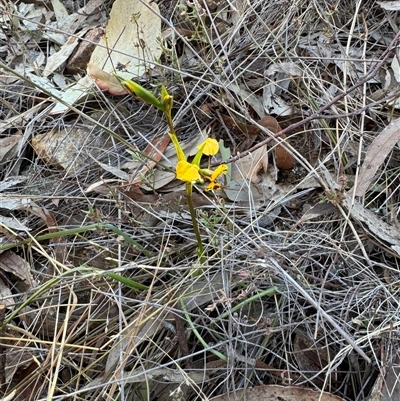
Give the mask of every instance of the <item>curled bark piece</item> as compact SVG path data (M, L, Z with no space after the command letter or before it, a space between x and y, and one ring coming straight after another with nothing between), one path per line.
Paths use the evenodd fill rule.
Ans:
M244 134L246 139L244 143L244 149L250 148L259 135L261 131L257 126L240 122L229 116L221 114L223 120L228 129ZM278 168L284 170L289 170L293 168L295 160L292 154L286 150L284 146L279 144L275 146L275 163ZM271 116L265 116L257 122L259 124L275 134L282 130L277 120ZM281 139L283 140L287 137L282 134Z
M293 168L295 160L292 154L287 151L282 145L277 145L275 148L275 160L276 166L280 169L285 170L289 170ZM269 130L275 134L282 130L278 122L274 117L270 116L266 116L257 122L261 125ZM282 135L281 138L283 141L286 137L286 135Z

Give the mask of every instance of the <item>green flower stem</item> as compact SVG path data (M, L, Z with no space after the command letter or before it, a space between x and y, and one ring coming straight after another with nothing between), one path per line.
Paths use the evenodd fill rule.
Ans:
M172 117L170 112L164 112L170 132L169 133L171 140L172 141L177 153L178 161L185 160L186 160L186 156L185 156L181 147L173 124Z
M196 215L193 203L192 193L193 189L193 185L191 182L187 182L186 185L186 192L188 204L191 216L193 227L196 237L198 244L198 253L200 260L200 264L204 264L206 260L206 258L204 254L204 250L202 241L197 221L196 216Z
M166 112L164 113L167 121L168 126L170 131L170 135L175 136L173 137L177 138L176 132L174 127L172 117L170 112Z
M191 217L192 221L193 228L195 233L198 245L198 249L197 250L201 264L204 264L206 262L206 258L204 254L204 249L200 233L196 216L195 208L194 208L192 195L193 189L193 182L186 182L186 194ZM171 113L169 110L164 112L170 131L169 135L175 147L179 161L186 160L186 156L184 154L178 139L176 133L173 123ZM195 277L200 273L197 269L194 273Z

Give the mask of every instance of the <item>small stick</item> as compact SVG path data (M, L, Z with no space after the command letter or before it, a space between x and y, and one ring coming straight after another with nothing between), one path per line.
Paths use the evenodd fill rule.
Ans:
M5 367L6 365L6 356L5 349L3 345L2 340L0 340L0 394L4 394L4 387L6 383ZM0 304L0 337L4 337L5 327L3 327L3 325L5 318L5 310L6 308L4 304Z

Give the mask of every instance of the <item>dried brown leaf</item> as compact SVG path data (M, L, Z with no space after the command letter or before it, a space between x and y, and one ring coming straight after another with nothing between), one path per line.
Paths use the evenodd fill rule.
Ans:
M363 224L365 230L377 238L390 244L392 249L393 249L400 254L400 232L392 226L379 218L375 213L365 208L358 202L354 201L351 193L344 192L340 192L340 186L334 179L327 169L322 164L320 175L324 177L324 181L328 184L330 190L333 194L337 193L340 198L340 203L345 209L350 211L350 215L357 221Z
M391 123L374 139L369 148L366 155L358 177L357 185L355 188L355 196L364 196L372 182L378 169L383 163L390 152L400 139L400 119L396 119Z
M232 173L231 180L248 180L253 183L258 183L262 180L258 175L260 170L267 171L268 159L267 147L265 144L264 146L238 160L232 168Z
M11 251L4 251L0 256L0 269L6 272L11 273L17 277L22 280L31 288L33 285L33 280L30 271L30 267L29 263L15 253Z
M30 229L16 218L14 216L13 218L0 215L0 227L0 231L4 233L8 231L5 228L4 231L2 226L4 226L11 230L18 231L23 231L27 232L31 230Z
M6 285L4 281L0 278L0 305L3 305L8 308L13 309L13 306L15 303L12 293L8 285Z
M92 64L105 71L112 74L120 63L127 68L126 72L121 70L117 73L126 79L130 79L133 76L141 76L147 69L152 67L152 62L160 57L162 52L159 40L161 36L161 20L157 15L161 14L156 3L151 1L127 2L124 0L116 0L113 4L108 23L105 29L105 35L100 41L93 53L90 60ZM142 59L146 56L146 60Z
M100 90L104 91L108 91L110 94L118 96L125 95L127 94L127 91L122 87L117 78L113 75L106 72L102 70L92 63L88 63L87 67L87 71L90 76L94 81Z
M399 11L400 9L400 1L385 1L383 2L377 2L377 4L381 6L384 9L390 11Z
M8 161L17 155L18 151L23 140L23 136L20 134L16 134L11 136L3 138L0 139L0 163L4 163Z
M46 77L53 73L56 70L66 62L69 57L73 52L78 45L80 38L86 34L87 30L82 30L78 35L72 36L68 39L66 43L62 45L62 47L56 52L50 56L47 60L46 66L43 72L43 76Z
M111 75L119 66L125 67L117 74L126 79L130 79L134 76L140 76L153 66L152 62L160 57L162 52L159 40L161 36L161 24L159 8L155 2L146 1L134 2L127 2L123 0L116 0L113 4L108 23L105 29L105 34L91 55L88 76L81 79L62 94L62 100L66 103L72 105L86 96L93 85L90 75L94 75L97 85L103 90L108 90L114 94L120 90L112 83L109 90L107 78L105 82L97 73L93 73L93 65ZM54 115L66 112L67 106L58 102L50 113Z

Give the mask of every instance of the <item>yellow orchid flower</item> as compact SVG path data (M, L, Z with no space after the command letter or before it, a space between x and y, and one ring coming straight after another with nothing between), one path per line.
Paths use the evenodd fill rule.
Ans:
M202 150L203 154L210 156L211 156L215 155L218 151L219 150L219 146L218 141L212 138L207 138L203 143L198 146L199 150L203 149Z
M212 190L219 190L221 189L221 185L217 182L210 182L205 189L206 192L208 192Z
M199 149L191 163L187 161L180 144L176 136L170 136L173 142L177 152L178 158L178 163L176 167L176 175L178 179L187 182L204 182L204 178L211 182L206 187L205 191L220 189L221 185L216 181L221 174L226 174L228 167L224 164L217 167L214 171L207 169L200 169L200 162L203 154L209 155L213 155L217 153L219 149L218 142L214 139L208 138L197 147Z
M211 138L207 138L206 140L201 143L198 147L199 150L197 152L193 160L193 164L200 165L201 158L203 154L211 156L216 154L217 153L219 149L219 145L217 141L215 139Z
M226 164L221 164L215 169L211 175L210 179L211 181L215 181L220 175L225 174L227 173L228 167Z
M176 170L176 175L179 180L187 182L195 182L201 180L201 177L199 171L199 166L196 165L188 162L186 160L182 160L177 163Z
M173 98L164 86L161 87L161 94L159 99L152 93L144 88L139 84L131 80L127 80L115 74L122 87L129 93L154 106L163 112L169 128L169 135L175 148L178 160L175 171L177 179L185 182L188 205L190 211L192 222L198 245L198 254L200 257L200 263L203 264L207 260L200 233L192 196L194 183L199 182L204 184L204 178L210 182L205 189L207 191L221 189L221 185L216 181L221 174L226 174L228 167L224 164L220 165L213 171L209 169L201 169L200 166L202 155L212 156L218 153L219 147L218 141L212 138L207 138L198 146L198 150L192 162L188 162L178 138L173 122L172 114ZM200 274L202 270L196 270L193 274L194 277Z
M226 164L220 164L212 173L211 171L211 175L204 175L205 178L211 182L208 185L205 189L205 191L216 190L217 190L221 189L221 185L216 181L220 175L225 174L227 173L228 167Z

